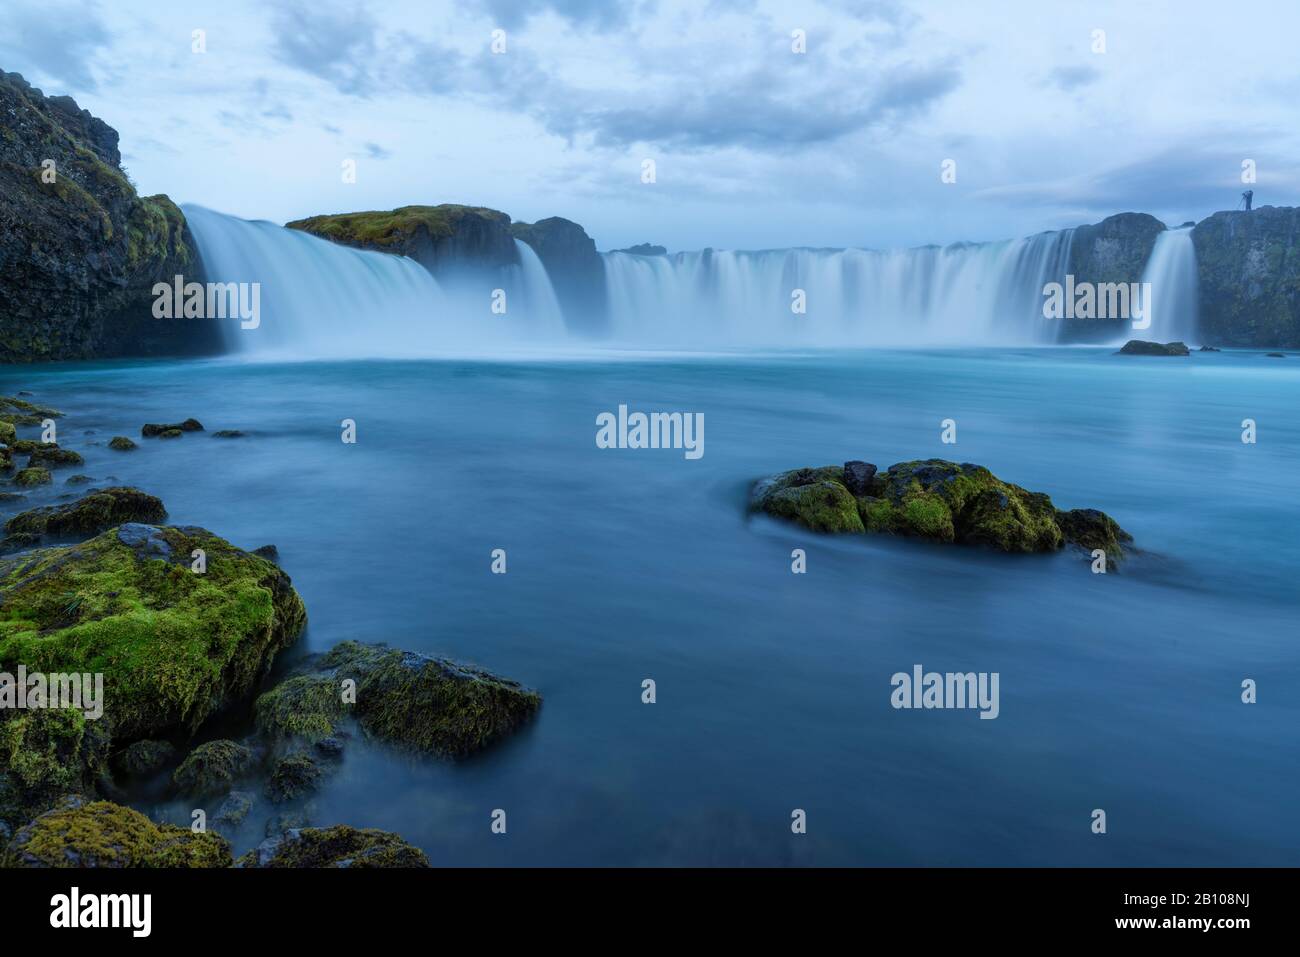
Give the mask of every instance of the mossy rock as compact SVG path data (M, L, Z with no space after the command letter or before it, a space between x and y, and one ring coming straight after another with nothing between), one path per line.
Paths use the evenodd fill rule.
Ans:
M48 469L41 467L28 467L17 472L14 479L15 484L24 487L34 487L40 485L52 483L52 475Z
M11 423L0 420L0 443L11 445L18 440L15 426Z
M24 418L32 421L20 421L13 424L28 425L39 425L42 419L49 418L59 418L64 415L61 411L17 397L9 396L0 396L0 419L13 423L15 418Z
M426 868L429 864L423 851L410 845L396 834L374 829L358 829L343 824L327 828L290 829L280 836L269 838L237 861L235 866L243 868Z
M288 576L272 563L237 548L204 529L128 523L77 545L38 549L21 556L0 559L0 666L11 671L19 663L38 671L104 674L105 716L118 742L192 732L217 710L249 694L268 671L277 653L295 640L306 623L305 609ZM206 573L191 571L193 550L206 552Z
M132 450L138 447L136 443L128 437L122 436L115 436L108 442L108 447L113 450L124 451Z
M480 750L520 727L534 716L541 704L541 695L515 682L468 665L389 648L348 641L339 644L321 660L321 667L333 673L335 679L350 678L356 681L355 716L368 734L419 752L457 758Z
M848 477L861 492L855 496L845 485L846 469L837 466L792 470L755 483L751 497L750 509L795 522L818 532L869 532L915 537L935 542L981 545L1009 553L1052 552L1069 542L1091 550L1090 541L1104 539L1114 552L1116 562L1124 555L1119 543L1132 540L1109 516L1091 509L1062 514L1048 496L1002 481L983 466L932 459L898 463L882 473L867 463L851 462L855 474ZM856 524L847 516L847 501L854 502Z
M306 753L294 752L279 759L274 763L265 791L267 798L273 803L277 804L292 801L313 793L318 790L324 777L324 770L316 759Z
M262 695L256 701L254 710L256 723L259 731L273 741L288 740L298 738L314 742L333 736L349 708L343 703L341 680L329 675L309 674L290 677Z
M177 750L170 742L146 739L134 742L114 755L111 760L112 767L119 773L132 777L143 778L157 773L173 762L177 756Z
M1093 509L1076 509L1067 511L1057 511L1056 518L1067 540L1090 552L1100 548L1105 552L1108 566L1116 564L1125 554L1124 545L1132 542L1132 536L1122 528L1106 513Z
M101 720L87 719L83 712L73 709L0 709L0 820L16 828L53 806L61 797L71 794L91 794L107 776L110 736L109 726Z
M89 493L74 503L38 508L19 513L5 523L5 532L12 534L21 533L58 536L92 536L118 525L131 522L157 523L166 519L166 512L161 500L138 489L130 487L112 487Z
M466 665L376 645L342 642L321 659L313 672L292 677L259 698L255 709L259 729L275 742L300 738L318 742L334 734L349 713L369 736L418 752L458 758L482 749L529 721L541 705L541 696L518 683ZM355 705L343 703L342 681L355 681Z
M180 423L172 424L164 424L148 423L143 426L141 431L142 437L171 437L171 433L179 433L197 431L203 431L204 427L197 419L189 418Z
M212 832L196 833L187 828L155 823L136 811L107 801L96 801L57 809L43 814L15 834L0 862L5 867L209 868L230 866L232 862L231 848L224 838Z
M84 458L78 453L74 451L60 448L56 445L45 445L32 452L28 464L29 468L42 466L50 469L76 465L84 465Z
M253 769L255 759L252 750L245 746L230 740L222 739L204 743L195 748L174 771L172 777L173 789L179 796L200 799L218 796L231 790L235 782L244 777Z
M11 443L10 448L13 454L22 454L31 455L41 450L57 448L57 445L52 443L44 443L36 440L28 439L21 439Z
M252 810L253 798L248 792L234 791L227 796L219 807L214 817L216 823L231 826L237 826L243 822Z

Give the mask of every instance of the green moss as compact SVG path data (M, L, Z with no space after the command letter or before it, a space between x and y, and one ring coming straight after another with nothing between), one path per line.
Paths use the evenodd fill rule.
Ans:
M356 715L366 733L419 752L452 757L463 756L482 749L528 721L540 707L541 696L515 682L472 667L412 653L349 641L341 643L322 659L320 668L332 671L335 678L356 681Z
M48 469L41 467L28 467L17 472L14 479L15 484L25 487L31 487L44 484L50 484L53 479Z
M84 458L78 453L74 451L60 448L56 445L46 445L32 452L29 460L28 467L37 467L56 468L70 466L85 465Z
M182 271L191 264L191 252L185 236L186 224L184 214L167 196L162 194L138 199L133 205L127 221L127 266L133 270L155 270L164 263L172 263L173 267Z
M838 533L860 533L865 530L855 499L842 484L843 468L829 466L817 469L800 469L778 475L755 487L751 507L776 517L794 521L817 532Z
M156 824L134 810L104 801L47 812L18 832L3 857L3 867L88 867L189 868L228 867L232 862L230 846L222 837L212 832L197 833L176 826Z
M4 422L0 421L0 442L10 446L17 441L16 429L14 425L8 422Z
M81 711L73 709L30 709L21 711L6 709L0 712L0 820L18 826L52 806L62 795L89 792L106 772L109 743L108 727L100 721L88 720Z
M297 637L305 623L305 610L288 577L275 564L238 549L204 529L127 524L75 546L40 549L14 559L0 559L0 665L26 664L30 670L104 673L107 716L117 737L125 740L193 730L221 705L249 693L267 671L275 655ZM193 549L206 552L206 572L198 575L189 568Z
M122 436L115 436L108 442L108 447L113 450L124 451L136 449L137 445L133 440L128 437Z
M254 762L254 756L250 749L233 741L222 739L205 743L195 748L173 772L172 785L178 795L200 799L223 794L229 791L234 783L250 771Z
M343 824L332 827L292 829L280 837L270 839L238 860L236 867L266 868L421 868L430 866L423 851L408 844L399 835L374 829L357 829Z
M751 499L751 508L794 521L817 531L861 531L913 536L937 542L988 546L1006 552L1040 552L1058 549L1068 540L1082 545L1091 537L1117 546L1128 537L1105 513L1085 509L1069 522L1061 522L1061 514L1048 497L1002 481L982 466L932 459L899 463L870 479L868 493L853 497L836 476L836 467L793 470L756 483ZM854 509L857 526L843 517L850 501Z
M371 211L317 216L286 223L286 228L299 229L330 240L348 245L384 249L404 246L422 231L435 240L452 236L459 220L467 216L475 216L508 223L509 216L487 208L446 204L437 206L407 206L388 211Z
M255 705L255 718L258 730L273 740L299 737L313 742L334 735L337 724L347 711L342 699L340 681L331 676L313 674L293 676L259 697Z
M114 755L111 760L113 768L123 774L134 777L146 777L158 772L175 760L177 753L176 749L170 742L146 739L134 742Z
M272 803L282 803L294 800L317 791L324 776L321 767L317 761L309 755L301 752L296 752L278 759L275 763L266 786L266 795Z

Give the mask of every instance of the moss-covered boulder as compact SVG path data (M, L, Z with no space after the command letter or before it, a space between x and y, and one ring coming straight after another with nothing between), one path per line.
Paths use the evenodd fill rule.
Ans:
M147 423L142 426L141 433L143 437L156 437L168 435L168 433L178 433L198 431L203 431L204 427L197 419L189 418L180 423L170 424Z
M40 426L45 419L56 419L63 416L62 412L51 407L35 403L17 396L0 396L0 422L13 426Z
M247 792L239 791L234 791L227 796L219 807L214 817L216 823L234 827L242 823L248 816L252 809L253 803L253 796Z
M176 760L177 750L170 742L148 739L134 742L112 755L111 764L114 770L123 775L141 778L155 774Z
M0 665L10 669L20 663L36 671L103 673L105 689L105 716L118 742L192 732L216 710L252 692L280 650L295 640L305 624L305 609L288 576L274 564L235 547L203 528L129 524L119 526L78 545L39 549L14 558L0 559ZM206 553L206 572L191 570L193 551L200 549Z
M751 494L750 509L800 524L817 532L872 532L915 537L937 542L987 546L1003 552L1026 553L1054 551L1069 542L1085 549L1106 548L1108 560L1118 562L1130 537L1105 513L1090 509L1065 512L1056 509L1049 497L1000 480L983 466L932 459L895 464L883 473L864 462L789 471L757 482ZM848 514L851 502L856 514Z
M29 459L28 467L35 467L42 466L50 469L78 465L84 465L84 458L77 452L61 448L56 445L46 445L33 451Z
M121 436L114 436L108 443L108 448L119 451L127 451L135 449L139 446L129 437Z
M43 467L28 467L17 472L14 478L15 484L25 487L33 487L52 483L52 476L49 470Z
M335 733L346 716L354 717L368 735L415 751L449 757L461 757L482 749L526 723L540 707L541 696L513 681L470 666L377 645L346 641L333 648L310 673L295 676L260 697L255 708L259 728L274 740L300 736L316 742ZM355 704L343 699L344 681L355 683Z
M1190 355L1190 351L1186 344L1179 341L1164 343L1142 340L1130 340L1116 353L1124 355L1155 356L1164 356L1181 357Z
M19 513L5 523L5 531L11 535L19 533L69 537L95 535L115 526L131 522L157 523L166 519L166 511L161 500L134 487L111 487L92 492L73 503L37 508Z
M357 829L343 824L327 828L290 829L280 836L269 838L237 861L235 866L243 868L422 868L430 866L424 852L410 845L396 834L374 829Z
M179 868L229 867L233 862L230 846L220 835L210 832L196 833L186 828L155 823L136 811L105 801L82 804L78 802L47 812L16 832L0 859L0 866L84 868L92 867Z
M273 803L283 803L299 799L318 790L325 776L324 769L319 761L310 755L303 752L294 752L278 759L274 762L265 790L267 798Z
M222 795L230 791L235 782L248 775L255 765L255 757L251 749L234 741L221 739L204 743L195 748L174 771L172 777L173 789L179 796L200 799Z
M14 425L6 421L0 421L0 443L9 445L18 440L17 439L16 429Z
M87 718L83 712L73 709L24 709L0 708L0 821L17 828L52 806L65 795L91 795L107 777L110 748L110 729L104 721Z

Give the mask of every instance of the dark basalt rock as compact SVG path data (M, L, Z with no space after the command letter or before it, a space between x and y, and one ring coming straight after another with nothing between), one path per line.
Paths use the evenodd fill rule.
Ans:
M607 329L607 288L604 262L593 241L579 224L560 217L551 217L532 224L514 223L510 228L512 235L530 246L537 254L551 280L568 328L595 336Z
M877 467L869 463L858 461L845 462L844 469L844 485L853 495L864 495L869 494L872 482L877 471Z
M266 786L266 795L272 803L285 803L315 792L320 787L324 774L323 770L318 761L309 755L301 752L295 752L278 759L275 763Z
M1155 356L1190 356L1190 351L1184 342L1161 343L1141 340L1129 340L1116 354L1126 355Z
M113 450L126 451L135 449L139 446L131 439L124 436L114 436L107 445Z

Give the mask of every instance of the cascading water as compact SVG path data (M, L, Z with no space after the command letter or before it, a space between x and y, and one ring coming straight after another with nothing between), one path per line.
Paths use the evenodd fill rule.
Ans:
M1150 296L1151 326L1142 338L1164 342L1175 341L1191 342L1197 337L1199 328L1196 256L1191 227L1165 230L1158 235L1142 278L1144 284L1149 283Z
M1043 285L1061 279L1067 267L1073 231L1061 231L1004 242L887 251L798 249L752 252L708 251L662 256L643 256L618 252L605 254L613 339L620 342L675 346L708 345L973 345L1055 342L1059 329L1042 316Z
M188 204L183 208L199 250L208 283L260 283L260 320L256 328L243 328L237 319L212 319L223 323L230 351L289 357L362 357L454 354L521 347L559 340L563 335L563 319L552 285L533 249L516 240L521 262L493 280L480 279L449 292L423 267L407 257L353 249L267 222L247 221ZM506 294L504 312L492 312L493 290L499 285Z

